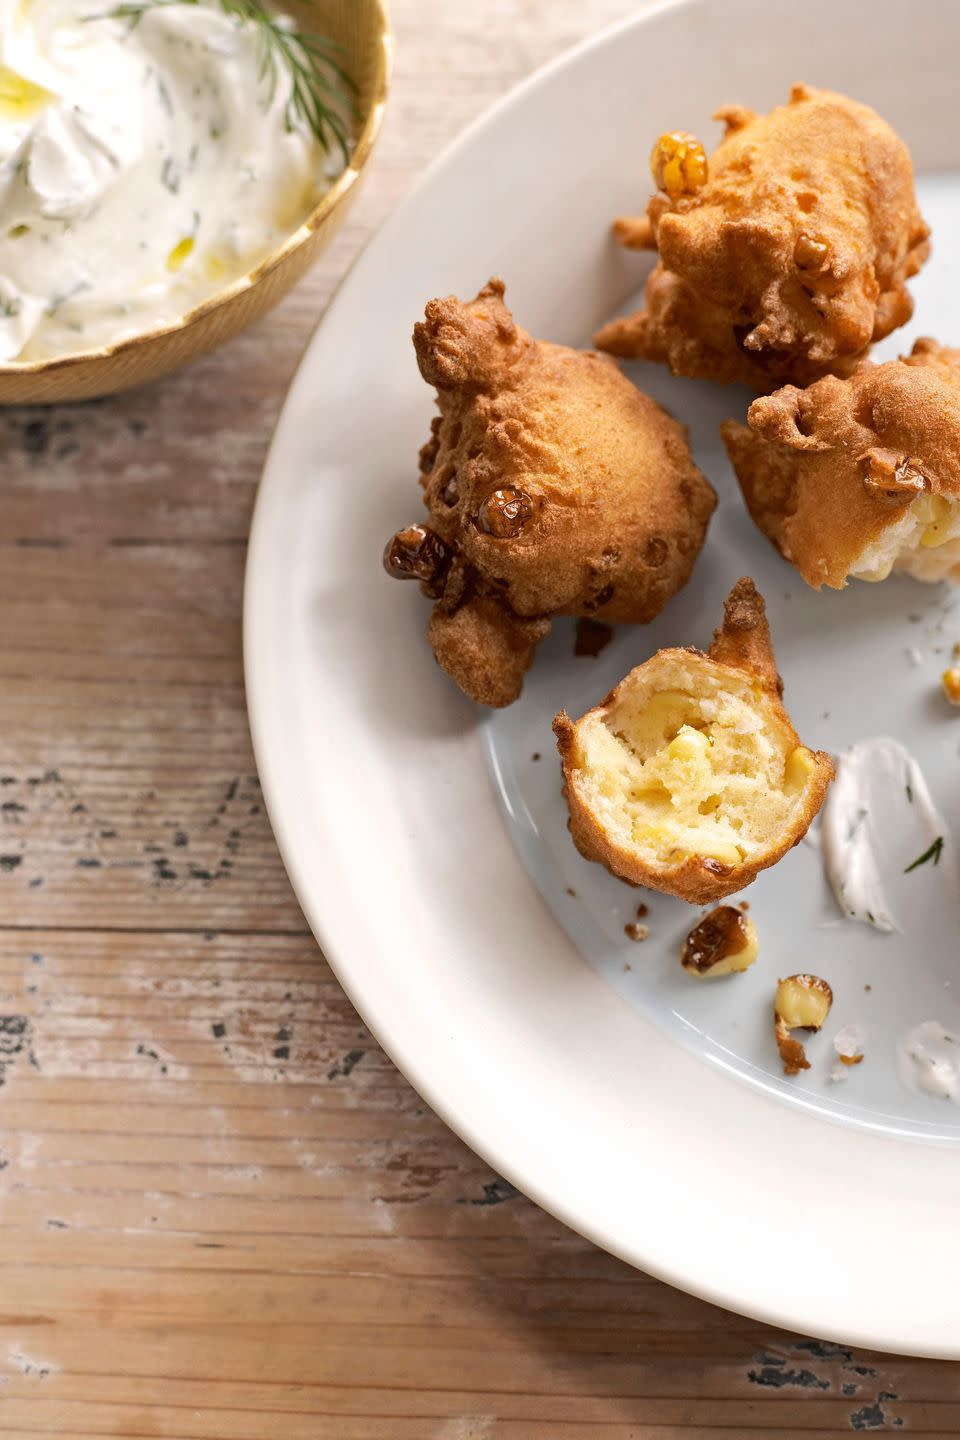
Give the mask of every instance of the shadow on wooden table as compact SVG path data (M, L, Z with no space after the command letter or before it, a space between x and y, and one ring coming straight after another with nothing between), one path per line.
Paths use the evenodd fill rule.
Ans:
M586 1427L602 1424L604 1437L742 1437L748 1433L774 1438L822 1432L927 1430L934 1416L949 1434L960 1415L960 1371L948 1363L901 1359L789 1334L726 1312L635 1271L567 1230L499 1180L480 1180L480 1192L462 1198L470 1217L457 1241L445 1239L435 1246L465 1276L461 1289L469 1298L469 1332L437 1330L433 1345L438 1377L475 1426L463 1435L523 1437L527 1440L584 1435ZM917 1405L915 1393L943 1397Z

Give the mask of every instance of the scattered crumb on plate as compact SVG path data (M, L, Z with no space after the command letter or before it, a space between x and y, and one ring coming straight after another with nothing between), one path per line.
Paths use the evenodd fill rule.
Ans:
M613 638L613 628L608 624L581 616L576 622L574 653L575 657L584 657L595 658L603 651Z

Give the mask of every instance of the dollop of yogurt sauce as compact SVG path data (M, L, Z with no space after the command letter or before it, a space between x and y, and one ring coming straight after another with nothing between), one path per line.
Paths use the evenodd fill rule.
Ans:
M275 85L265 71L256 24L230 18L214 1L147 6L137 20L111 13L111 0L0 0L0 361L43 358L100 346L180 316L206 296L251 268L299 224L342 166L342 158L328 155L290 108L291 77L282 63L276 66Z
M873 737L854 744L838 758L836 779L827 794L819 829L820 844L827 878L843 914L889 933L898 929L888 901L878 856L877 813L881 798L887 805L894 795L898 804L909 806L917 831L939 846L935 859L939 862L949 845L949 827L935 805L919 764L900 743L890 737ZM935 867L945 876L952 875L952 855L949 864Z
M960 1099L960 1038L947 1030L937 1020L928 1020L915 1025L900 1038L897 1044L897 1070L902 1083L912 1091L954 1101Z

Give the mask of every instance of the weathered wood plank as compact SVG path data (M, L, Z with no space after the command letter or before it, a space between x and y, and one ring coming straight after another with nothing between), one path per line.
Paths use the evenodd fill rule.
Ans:
M636 1273L579 1239L508 1187L449 1133L397 1073L355 1015L309 935L283 873L259 795L243 706L240 623L245 542L258 476L283 395L309 333L351 256L447 138L536 64L587 32L634 9L637 0L489 0L483 7L394 0L399 43L395 99L374 174L350 223L309 279L261 326L185 374L114 401L42 412L0 411L5 464L0 524L0 1156L0 1432L6 1440L40 1436L182 1440L739 1440L901 1429L944 1438L960 1433L960 1387L955 1367L855 1353L735 1317Z

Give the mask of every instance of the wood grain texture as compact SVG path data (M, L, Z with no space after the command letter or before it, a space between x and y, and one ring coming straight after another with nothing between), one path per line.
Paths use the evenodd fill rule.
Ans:
M107 403L0 414L4 462L0 532L0 1435L185 1440L775 1440L864 1430L955 1436L960 1430L960 1387L954 1366L862 1354L737 1318L630 1270L561 1227L490 1172L428 1111L365 1032L310 938L279 863L259 794L243 708L239 621L245 537L266 443L303 345L351 256L449 136L535 64L635 6L631 0L489 0L481 7L430 0L394 0L399 45L394 100L374 175L329 257L269 320L185 374ZM799 1245L790 1263L817 1263Z

